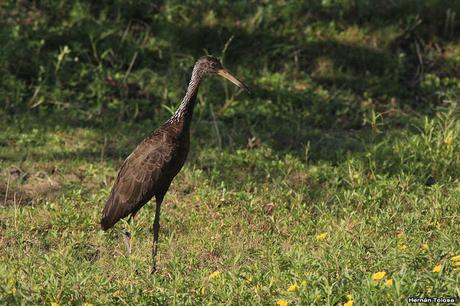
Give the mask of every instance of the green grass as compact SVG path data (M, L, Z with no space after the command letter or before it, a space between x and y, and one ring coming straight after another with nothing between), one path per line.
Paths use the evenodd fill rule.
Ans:
M459 296L459 275L449 258L460 253L459 202L460 198L459 171L459 137L458 114L442 110L435 119L422 119L412 128L378 133L325 134L303 154L276 151L264 145L258 147L222 150L200 145L198 130L189 162L175 180L165 200L160 240L159 274L148 274L152 241L150 229L154 212L153 205L145 206L130 228L133 235L133 254L128 257L121 238L122 222L106 234L99 229L99 217L123 154L117 152L128 152L141 137L145 125L122 125L118 130L99 128L63 128L50 122L43 128L34 128L29 117L13 127L6 118L0 136L8 142L0 151L2 169L15 165L31 174L27 181L44 188L22 195L20 182L12 181L1 216L1 300L5 303L118 304L220 304L274 304L277 299L285 299L291 303L332 305L347 302L346 294L353 294L355 303L371 305L404 302L408 296ZM327 150L341 150L342 143L355 142L362 145L360 150L349 150L333 160L313 154L328 138L332 138ZM379 270L388 273L383 281L374 284L370 277ZM300 286L296 292L287 292L287 287L296 283ZM322 233L327 233L327 239L321 242L315 238ZM217 278L208 279L213 270L221 272ZM443 265L440 273L431 272L437 264ZM385 287L382 282L392 278L392 287ZM427 187L428 176L436 183ZM53 181L57 188L43 182Z
M114 1L112 6L87 1L32 3L9 1L0 4L0 171L0 305L85 305L157 305L273 305L282 300L292 305L343 305L351 293L355 305L405 305L409 296L460 297L460 270L450 258L460 254L460 143L459 80L460 62L459 25L450 15L460 9L455 1L430 1L378 2L365 0L251 3L239 0L232 5L207 1L187 3L169 0L158 6L150 1ZM169 117L180 101L195 58L208 52L222 57L226 67L251 86L252 95L237 92L233 85L210 76L201 86L192 126L192 142L188 162L173 182L163 204L157 275L150 275L154 205L146 204L132 224L121 222L108 232L100 231L100 214L121 163L144 137ZM128 226L133 238L133 253L128 257L121 235L122 228ZM384 278L373 282L374 273L385 271Z

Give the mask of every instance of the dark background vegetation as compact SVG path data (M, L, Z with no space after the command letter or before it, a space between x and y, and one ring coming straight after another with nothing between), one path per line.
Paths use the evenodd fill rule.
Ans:
M210 121L212 108L226 127L241 121L252 127L253 133L260 130L275 134L298 129L299 133L307 126L320 128L359 129L365 126L367 113L374 111L391 117L401 111L429 113L446 99L456 99L459 87L459 63L458 42L460 31L457 15L460 5L457 1L350 1L326 1L256 1L252 2L200 1L8 1L1 3L0 97L4 112L10 117L59 115L60 120L69 124L103 124L107 122L153 120L158 123L169 116L169 110L177 105L183 93L195 59L207 52L224 58L224 63L252 86L253 96L234 98L233 87L213 81L206 84L200 95L207 100L201 114ZM292 143L303 142L301 136Z

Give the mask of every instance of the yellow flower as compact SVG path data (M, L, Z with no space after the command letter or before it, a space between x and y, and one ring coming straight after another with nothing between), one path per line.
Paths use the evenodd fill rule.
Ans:
M442 266L443 265L439 264L437 265L433 268L432 272L437 273L439 273L441 271L442 267Z
M51 306L59 306L59 304L55 302L53 302L52 301Z
M460 255L456 255L458 256L451 257L450 260L453 261L460 261Z
M200 290L200 294L203 295L205 294L205 289L203 286Z
M449 135L445 138L444 142L445 144L450 146L451 144L452 146L453 140L453 139L451 135Z
M458 267L460 267L460 261L456 261L458 262L453 262L453 266Z
M279 306L288 306L288 302L287 301L283 299L280 299L276 301L276 304Z
M344 306L353 306L353 302L354 304L353 300L351 300L347 301L347 302L342 305Z
M379 281L385 277L386 273L385 271L381 271L374 273L372 276L372 280L376 282Z
M323 241L327 239L328 235L328 234L329 233L326 232L322 233L316 236L316 240L319 241Z
M85 306L95 306L91 303L86 303Z
M301 286L303 287L307 286L307 281L305 280L301 282Z
M407 249L407 245L403 244L399 246L399 248L401 251L405 251Z
M353 295L351 294L347 294L347 299L349 300L353 300Z
M429 248L428 244L425 243L421 245L421 249L424 251L429 251Z
M390 287L393 286L393 279L389 278L391 279L386 280L384 284L386 287Z
M293 283L295 284L291 284L288 288L287 291L289 292L293 292L298 290L299 286L298 287L297 283Z
M209 279L213 279L218 277L221 273L220 271L216 271L212 272L209 276Z

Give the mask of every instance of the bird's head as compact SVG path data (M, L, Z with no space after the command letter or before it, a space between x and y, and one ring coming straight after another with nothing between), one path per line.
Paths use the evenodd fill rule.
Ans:
M216 57L207 55L207 56L200 57L196 63L195 68L199 71L204 74L209 73L216 74L228 80L244 90L249 91L248 87L244 83L238 79L231 73L223 67L221 63Z

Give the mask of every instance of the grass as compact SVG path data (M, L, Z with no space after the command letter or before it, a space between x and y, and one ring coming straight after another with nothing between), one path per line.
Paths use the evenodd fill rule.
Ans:
M387 4L363 1L310 1L308 5L279 2L248 5L241 1L232 6L205 1L185 5L167 0L160 6L147 2L116 1L110 6L83 1L30 4L7 2L1 4L0 98L6 105L0 112L0 305L85 305L228 304L235 305L342 305L352 300L355 305L403 305L412 296L460 297L460 263L450 259L460 253L460 143L458 23L451 16L459 7L448 1L409 1ZM120 165L136 144L168 118L180 100L195 57L207 52L221 56L229 69L250 85L253 95L239 94L232 85L209 77L201 87L193 120L191 152L184 168L175 179L163 202L157 275L149 275L154 205L145 205L132 224L121 222L108 232L101 231L98 220ZM120 233L125 225L133 235L133 253L128 256Z
M98 224L100 213L123 155L142 137L145 125L122 125L118 130L86 127L64 129L50 122L46 129L36 128L29 117L13 128L5 118L1 136L8 142L1 149L3 170L15 165L28 172L32 190L25 192L18 181L10 181L9 191L2 205L1 228L1 301L8 304L39 304L55 302L65 304L209 304L273 304L280 298L292 303L333 305L346 302L349 293L357 304L403 304L409 296L458 296L460 272L449 259L460 252L459 204L460 197L459 172L459 137L458 114L442 109L435 119L421 118L413 128L379 133L324 135L302 155L275 151L266 146L226 150L198 145L204 140L195 140L190 161L173 183L164 206L160 240L159 273L153 276L148 273L152 240L150 229L154 212L153 205L146 205L131 227L134 246L132 256L127 256L121 237L122 222L107 234L101 231ZM313 153L329 139L328 150L340 151L342 143L353 142L361 144L361 149L327 160ZM371 280L373 273L386 271L385 279L375 282ZM443 265L439 274L432 271L437 264ZM299 284L294 292L286 291L292 284ZM215 279L209 277L215 270L221 272ZM393 285L386 287L384 281L393 279ZM321 233L328 233L322 241Z

